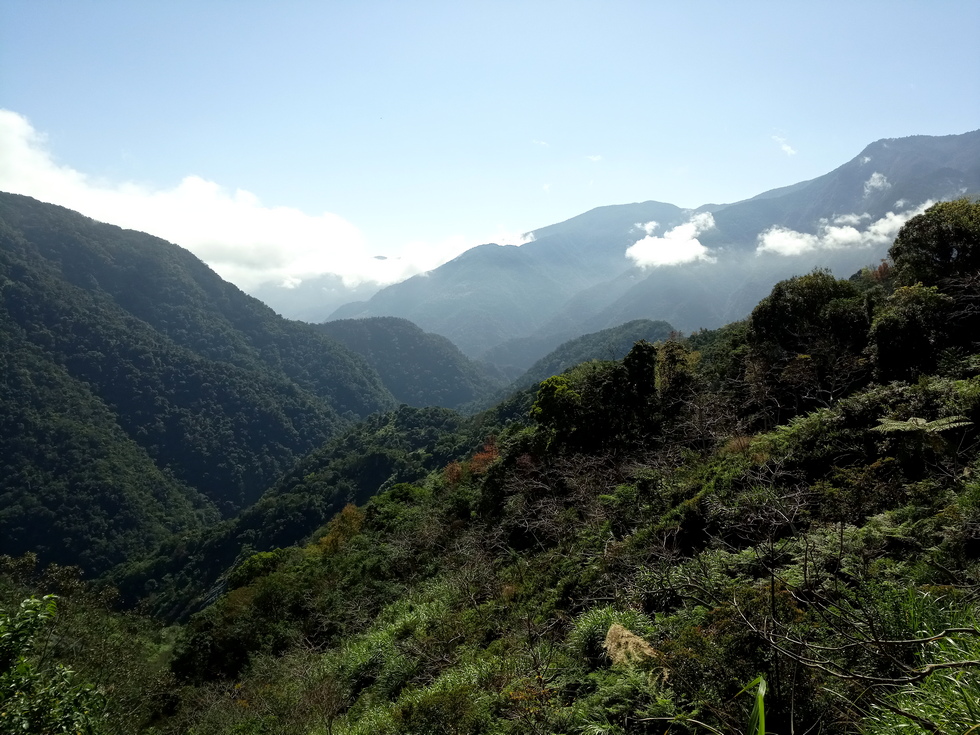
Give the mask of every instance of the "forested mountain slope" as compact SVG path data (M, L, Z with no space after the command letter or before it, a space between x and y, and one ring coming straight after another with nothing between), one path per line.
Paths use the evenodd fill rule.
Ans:
M294 544L310 536L349 503L364 503L376 494L401 483L415 482L455 461L465 459L485 444L487 436L499 432L509 421L526 416L533 395L525 391L478 417L465 417L449 409L401 407L396 411L372 416L304 457L255 503L235 517L197 531L172 536L151 553L119 567L110 576L130 601L140 599L143 605L168 620L182 619L228 588L228 573L243 556Z
M408 320L391 317L371 317L373 318L336 320L317 325L318 329L365 358L378 373L385 385L398 402L418 407L433 406L457 408L481 398L500 386L501 380L493 378L488 370L466 357L451 341L439 335L425 332Z
M16 674L99 732L376 735L454 733L499 735L609 733L632 735L753 732L885 735L971 732L980 724L977 666L980 655L980 203L961 200L937 205L905 224L890 250L890 262L845 280L820 270L778 282L745 320L683 339L637 343L622 360L583 363L482 416L464 419L445 409L404 409L371 420L304 459L251 512L192 549L181 572L165 568L166 555L131 576L151 604L172 614L181 606L180 585L212 590L213 602L177 629L107 614L97 595L59 568L39 575L31 559L0 559L0 630L24 653ZM63 594L64 624L33 601L16 611L19 598L49 591ZM103 682L100 701L82 697L52 662L70 664L78 681ZM230 565L209 588L209 556ZM353 501L317 530L310 527L348 498ZM249 540L285 546L252 553Z
M529 425L514 422L497 436L493 449L345 509L310 544L244 560L229 577L233 590L191 621L177 647L173 672L211 697L207 710L188 700L174 724L210 732L257 731L267 722L300 733L582 733L741 732L762 707L768 732L965 732L979 723L980 688L972 672L980 651L977 602L980 494L975 476L980 457L980 363L977 356L980 205L963 201L937 207L907 225L892 249L893 264L845 281L819 271L781 281L744 321L682 341L637 344L622 361L589 364L540 384Z
M194 527L218 511L229 514L251 503L298 459L361 416L395 405L376 373L361 358L308 325L288 322L219 278L189 252L157 238L104 225L64 209L19 196L0 194L0 335L4 345L1 375L4 429L0 442L6 470L0 478L0 551L15 554L34 548L47 560L82 561L95 572L151 546L166 529Z
M50 359L49 355L0 320L0 385L0 552L10 554L35 553L44 560L79 565L96 574L149 551L173 532L198 528L219 518L213 503L159 467L142 447L121 428L113 411L84 383L73 378L65 368Z

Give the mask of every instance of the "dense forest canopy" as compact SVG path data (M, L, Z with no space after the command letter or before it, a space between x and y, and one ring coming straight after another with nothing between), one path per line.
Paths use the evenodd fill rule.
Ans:
M501 384L495 370L470 360L448 338L425 332L407 320L393 317L372 317L361 319L348 319L332 321L317 325L320 330L365 358L378 373L397 401L416 407L435 406L458 408L483 398Z
M0 462L0 552L15 554L34 551L47 561L78 563L94 574L149 550L170 532L204 527L219 515L230 516L253 502L297 460L362 417L394 406L394 400L364 360L310 326L286 321L220 278L187 251L156 238L101 224L70 211L23 197L0 193L0 380L5 388L0 394Z
M94 733L729 733L962 733L980 726L980 279L980 202L965 199L937 204L905 225L885 262L842 280L820 269L779 282L745 320L688 336L637 342L622 359L591 360L545 379L485 413L466 418L446 409L402 407L336 433L280 474L252 508L218 524L173 477L167 495L188 521L151 551L130 551L109 576L129 602L140 598L156 618L117 611L109 588L28 555L3 558L0 580L0 729L72 727ZM108 425L105 400L67 393L68 398ZM42 692L60 707L31 712L22 692ZM153 457L133 439L132 456Z

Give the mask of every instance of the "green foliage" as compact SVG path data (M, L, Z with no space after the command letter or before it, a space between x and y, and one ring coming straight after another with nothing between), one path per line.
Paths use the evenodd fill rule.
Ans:
M16 338L6 344L0 359L0 520L0 552L15 555L33 551L49 561L78 564L98 574L127 559L149 551L171 533L198 528L218 517L213 504L155 465L147 453L120 428L108 407L62 368L49 363L38 350Z
M311 453L289 471L252 506L234 518L192 536L173 537L142 562L118 569L113 579L127 595L142 597L148 605L170 619L185 618L238 559L245 546L253 552L265 552L298 543L313 535L349 503L362 503L399 483L416 482L453 461L464 459L485 441L487 435L500 427L498 416L482 415L467 419L448 409L402 407L394 412L374 415ZM457 500L464 497L467 489L461 488Z
M864 301L853 282L837 279L824 270L776 283L771 294L760 302L750 317L747 338L751 348L745 373L753 400L780 423L798 412L829 404L864 384L868 377L867 366L862 354L867 342L868 317Z
M572 388L569 379L563 376L554 376L545 380L539 387L537 400L531 410L531 417L541 426L565 437L570 437L576 430L577 413L581 403L581 395Z
M235 565L228 575L227 582L230 588L244 587L257 578L271 573L281 566L291 557L295 556L295 549L285 549L279 548L271 551L254 553L248 556L240 563Z
M895 267L895 278L898 284L910 287L920 282L928 286L942 285L947 279L969 275L980 269L980 203L964 198L955 201L941 202L930 207L926 212L911 219L900 230L889 252Z
M847 282L820 271L779 283L745 323L655 345L638 341L621 361L585 362L470 419L444 409L407 407L377 415L335 436L288 469L252 507L215 527L170 536L154 555L117 572L126 594L183 623L172 638L125 626L115 616L78 612L76 632L47 636L57 661L76 666L63 641L92 641L104 628L134 651L128 659L117 645L107 659L124 661L131 680L168 704L140 710L133 731L169 733L640 733L810 731L831 735L896 728L957 732L954 722L975 716L976 592L980 579L979 385L971 331L969 282L894 286L885 267ZM248 345L219 329L207 333L228 348L228 366L247 363ZM911 344L932 328L921 355L890 358L883 346ZM106 690L113 713L133 700L117 678ZM165 663L176 679L151 676L138 659ZM21 364L46 352L33 342L22 342ZM77 658L80 675L99 670L88 653ZM870 384L891 371L916 381ZM11 366L9 384L28 387Z
M104 704L100 695L80 680L76 673L59 664L52 665L45 658L45 644L48 628L56 614L55 598L49 595L42 599L28 598L22 602L18 611L12 614L0 609L0 733L67 733L93 735L103 732L102 725Z
M980 689L973 665L961 663L980 660L980 639L975 636L967 639L941 638L930 645L929 650L923 652L922 659L934 665L954 665L948 670L940 669L920 683L907 685L885 697L883 702L872 705L860 724L861 732L867 735L880 735L898 731L919 734L941 732L970 732L980 726Z
M456 346L445 337L425 332L407 320L393 317L375 317L362 319L347 319L325 322L317 328L364 357L380 376L397 401L413 406L439 406L458 409L482 398L498 387L498 382L476 363L464 356Z
M765 679L760 676L755 679L751 682L743 689L742 693L746 692L754 687L756 688L752 710L747 731L747 735L766 735L765 712L765 697L767 690L767 684Z
M187 251L153 237L116 228L23 196L0 195L0 376L0 497L0 552L18 554L34 548L47 560L79 561L96 573L146 550L171 532L188 530L214 520L215 508L228 516L251 503L295 461L350 424L353 419L394 405L375 372L360 358L307 325L288 322L221 279Z
M882 432L912 432L926 434L936 433L950 429L964 427L973 423L961 416L952 416L930 421L917 417L902 421L886 418L879 419L880 425L871 429Z
M670 325L663 321L636 320L591 334L586 334L564 343L530 367L525 374L512 383L509 389L511 391L539 383L552 376L558 375L584 362L595 360L600 361L621 360L634 348L635 343L642 342L653 343L668 339L674 330Z
M876 377L883 380L916 380L920 374L932 372L936 367L941 350L949 344L948 326L953 304L953 298L939 292L936 286L925 287L920 283L896 289L876 316L869 331L870 351L874 361Z
M455 735L470 735L493 732L492 697L481 688L487 677L479 667L457 667L445 673L425 688L415 689L405 692L394 704L392 718L395 732L416 735L426 735L430 733L451 733Z

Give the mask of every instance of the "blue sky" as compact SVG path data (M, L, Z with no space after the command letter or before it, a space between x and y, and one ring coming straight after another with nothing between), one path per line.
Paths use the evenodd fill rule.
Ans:
M879 138L962 133L980 127L980 1L890 2L337 2L4 0L0 9L0 187L66 205L102 220L146 230L189 247L226 277L247 288L266 280L293 284L320 271L388 282L431 267L482 241L519 242L521 234L603 205L656 199L687 207L739 199L823 174L857 155L865 145Z

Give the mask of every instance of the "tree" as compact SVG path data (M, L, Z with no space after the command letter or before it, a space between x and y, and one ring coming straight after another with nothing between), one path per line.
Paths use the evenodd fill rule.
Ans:
M944 286L945 280L980 270L980 202L963 198L955 201L938 203L919 215L911 219L901 228L889 253L895 265L895 278L898 285L911 286L920 282L927 286Z
M625 368L629 386L638 402L648 402L656 392L658 350L656 346L645 340L637 341L622 361L623 367Z
M570 381L564 376L553 376L541 383L536 400L531 411L531 416L539 425L554 432L557 439L564 440L571 436L575 430L582 400L580 394L572 388Z
M919 283L911 286L900 287L890 296L875 318L869 332L869 351L873 359L876 376L882 380L915 380L919 375L931 372L936 366L940 350L950 343L950 313L953 307L953 300L933 286L926 286Z
M830 272L817 270L803 276L794 277L776 284L771 293L758 304L751 314L747 339L750 347L746 375L756 402L773 413L776 421L784 421L802 411L831 404L867 380L868 369L863 354L867 339L868 317L863 298L853 282L836 279Z

